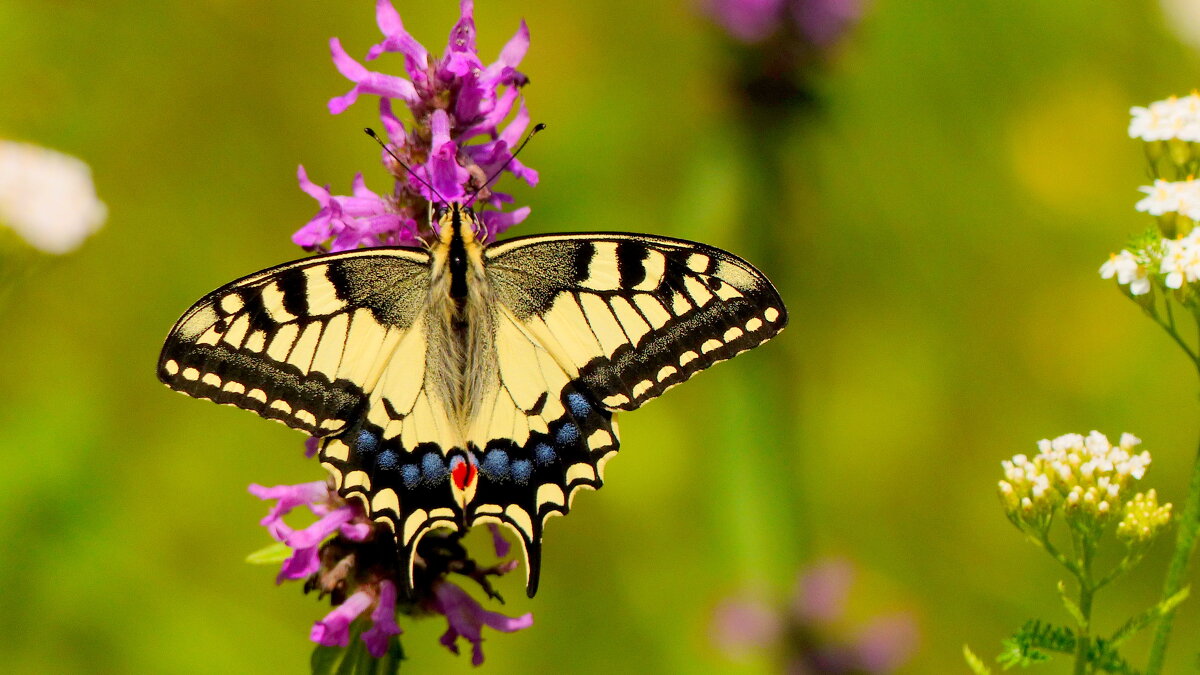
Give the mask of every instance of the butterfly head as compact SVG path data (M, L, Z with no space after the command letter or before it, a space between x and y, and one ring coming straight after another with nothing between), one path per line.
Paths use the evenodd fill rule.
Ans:
M435 207L433 217L440 242L449 246L457 236L466 244L474 243L486 239L488 234L482 222L471 208L459 202L452 202L445 204L440 204Z

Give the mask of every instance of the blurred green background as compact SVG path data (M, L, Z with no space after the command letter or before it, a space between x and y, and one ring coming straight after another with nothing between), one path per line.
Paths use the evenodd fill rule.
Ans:
M585 1L566 3L479 2L477 19L482 57L490 61L524 16L532 32L526 95L533 117L551 126L524 157L543 177L538 189L507 184L534 213L515 233L620 229L700 239L759 261L789 303L792 325L781 337L622 419L623 454L609 465L605 490L580 497L571 516L548 526L541 592L524 599L518 573L502 581L508 613L534 612L536 626L515 635L485 634L490 672L767 672L768 658L728 661L710 639L711 612L722 598L751 591L784 603L800 568L825 554L852 559L860 572L845 630L879 613L909 611L920 622L921 646L903 673L963 673L962 644L991 659L1002 638L1031 616L1068 624L1053 587L1063 573L1006 522L994 493L1002 459L1067 432L1136 433L1155 458L1145 483L1181 508L1199 428L1196 375L1165 336L1096 272L1106 255L1152 222L1132 209L1146 178L1140 145L1126 137L1127 108L1197 87L1200 65L1156 2L877 0L816 82L817 110L748 140L731 86L729 41L688 2ZM330 63L326 40L336 34L357 58L378 39L372 3L192 1L178 2L0 1L0 135L66 151L89 162L111 218L77 253L45 263L9 300L0 317L0 452L7 475L0 497L0 661L5 672L299 672L307 668L309 626L327 610L293 584L274 588L274 570L242 562L269 540L256 522L266 511L244 486L316 480L324 471L301 455L299 434L249 414L172 394L154 379L160 342L178 315L206 291L259 268L300 256L288 237L317 210L295 183L296 165L344 195L356 170L378 191L389 187L377 150L359 129L377 123L373 98L334 118L324 102L350 88ZM1136 574L1098 597L1096 624L1105 633L1156 599L1170 545L1162 541ZM441 618L403 624L412 672L459 672L472 668L437 645ZM417 39L440 53L458 3L396 3ZM1177 619L1171 672L1195 660L1200 603L1192 599ZM763 202L761 147L776 147L783 158L780 190ZM1129 651L1140 662L1149 644L1143 637Z

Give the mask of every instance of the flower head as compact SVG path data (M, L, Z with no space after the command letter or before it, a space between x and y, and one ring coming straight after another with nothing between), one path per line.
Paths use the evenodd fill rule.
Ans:
M1158 505L1158 492L1151 490L1147 492L1138 492L1125 506L1125 515L1117 525L1117 536L1131 546L1151 542L1171 521L1171 504Z
M106 219L107 208L96 196L89 166L75 157L35 145L10 141L0 140L0 226L8 226L38 250L53 254L65 254L77 248L85 238L98 229Z
M853 585L854 567L845 560L830 559L819 562L801 573L791 601L781 608L754 598L729 598L716 609L712 626L714 641L728 654L735 657L751 651L772 650L782 660L788 673L890 673L901 667L910 657L918 639L916 625L910 615L902 613L874 617L864 625L845 630L844 605Z
M1149 277L1149 268L1150 262L1144 250L1134 253L1124 249L1118 253L1111 254L1109 260L1101 265L1100 274L1102 278L1109 279L1115 276L1119 284L1129 286L1129 292L1133 295L1144 295L1152 289Z
M486 610L462 588L448 581L442 581L435 584L433 606L440 613L446 617L448 624L447 630L440 639L441 643L454 653L459 653L457 642L458 638L464 638L472 644L472 662L476 667L483 662L482 641L482 628L486 626L504 632L513 632L532 626L533 622L532 614L527 613L518 617L510 617Z
M818 49L828 48L838 41L861 15L863 2L859 0L707 0L704 10L735 39L746 44L757 44L782 34L790 34L810 47Z
M484 64L477 54L472 0L460 0L460 15L441 57L434 56L408 33L390 0L377 0L375 17L385 39L368 50L367 61L388 53L402 54L407 78L371 71L348 54L336 37L329 42L335 67L355 85L345 94L329 100L329 111L338 115L364 95L380 96L380 117L390 143L382 160L397 181L390 193L381 196L373 192L356 176L352 196L337 196L311 182L301 166L299 173L301 187L319 203L320 212L292 238L296 243L311 250L344 250L360 246L417 245L427 233L422 231L430 203L474 200L493 209L479 214L487 230L479 235L489 238L526 218L528 207L501 213L498 209L513 200L510 195L491 191L486 184L497 172L505 171L536 186L539 174L513 158L513 152L530 121L519 90L529 81L517 68L529 47L529 31L524 21L493 63ZM412 120L406 123L393 113L393 100L408 108Z
M1062 510L1068 521L1082 528L1096 529L1122 516L1131 484L1143 477L1151 459L1147 451L1136 451L1141 439L1125 432L1115 446L1101 433L1093 431L1087 436L1070 434L1038 442L1039 453L1031 457L1021 454L1002 462L1005 478L997 483L1001 500L1010 519L1020 527L1044 535L1054 514Z
M498 598L487 578L506 574L518 566L515 559L490 567L481 566L469 558L457 535L428 534L417 551L421 553L414 593L402 604L398 603L395 563L396 551L389 533L376 537L377 524L366 517L359 503L343 500L326 480L301 484L269 487L250 485L251 494L275 502L261 522L275 540L284 543L292 552L277 575L277 582L305 579L305 590L316 590L330 596L335 608L311 627L310 640L324 646L348 646L354 621L370 621L370 628L360 633L370 655L378 658L387 653L392 638L402 632L395 618L398 612L414 615L436 613L444 615L450 625L441 642L457 654L457 637L463 637L473 644L473 663L482 663L482 629L485 625L508 633L533 625L530 613L514 618L486 610L460 587L447 580L448 574L457 573L475 581L491 597ZM283 518L302 506L318 518L305 528L293 529ZM492 530L493 545L499 558L506 556L510 547L497 530Z
M1130 137L1150 142L1176 139L1188 142L1200 142L1200 96L1194 93L1184 97L1170 97L1164 100L1154 102L1145 107L1134 107L1130 109L1131 119L1128 131Z

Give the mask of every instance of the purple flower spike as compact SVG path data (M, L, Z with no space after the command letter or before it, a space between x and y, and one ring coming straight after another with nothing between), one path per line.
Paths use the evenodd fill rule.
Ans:
M384 580L379 583L379 597L371 615L373 626L362 634L362 639L366 643L369 653L376 658L380 658L386 653L392 636L398 635L402 632L395 620L397 591L394 582Z
M347 646L349 642L349 625L372 604L372 596L364 591L358 591L349 597L321 620L315 623L310 633L311 640L325 646Z
M388 0L376 0L376 20L385 40L371 47L366 56L368 62L388 52L402 53L407 79L370 70L346 52L337 38L330 39L330 48L335 67L354 84L350 91L329 101L331 113L340 114L364 95L380 96L380 118L395 156L429 185L413 179L402 165L385 153L383 163L397 180L391 194L377 195L356 180L353 197L337 196L309 181L301 168L299 179L302 189L318 201L320 212L293 236L293 242L311 251L336 251L383 245L417 246L433 233L422 231L430 202L471 200L494 209L512 201L509 195L491 192L486 183L502 169L534 186L538 179L537 172L514 160L512 153L529 123L529 115L522 102L520 90L529 80L516 69L531 45L528 26L522 21L515 34L503 47L496 62L484 64L478 56L472 0L461 0L460 13L441 58L432 55L406 31L399 14ZM524 219L525 213L517 211L482 217L491 221L490 236ZM393 99L401 102L411 111L412 123L403 122L393 111Z
M436 610L446 616L448 623L448 628L439 641L455 654L459 653L457 639L461 637L472 643L473 652L472 663L477 666L483 663L482 640L482 627L487 626L503 632L513 632L530 627L533 623L533 615L528 613L518 617L510 617L483 609L481 605L462 589L453 583L441 581L434 588Z
M879 617L855 631L854 640L838 639L835 635L846 632L839 628L847 622L842 612L853 581L854 569L850 562L842 559L828 559L817 563L802 573L790 603L782 607L773 606L754 598L729 598L716 609L712 626L713 641L731 657L739 657L751 652L770 651L782 659L785 672L801 674L824 673L835 675L885 674L895 672L911 657L918 640L918 627L911 615L900 613Z

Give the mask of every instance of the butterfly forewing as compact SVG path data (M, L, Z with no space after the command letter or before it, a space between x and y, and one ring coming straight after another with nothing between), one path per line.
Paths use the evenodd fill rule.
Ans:
M165 384L188 395L242 407L319 437L340 431L364 407L366 397L395 345L413 322L422 304L428 277L428 254L419 250L394 249L384 253L368 251L314 258L270 268L227 285L205 296L183 315L169 334L159 360L158 375Z
M632 410L711 365L765 342L782 330L788 320L782 301L766 277L740 258L719 249L683 240L618 233L604 233L517 238L490 247L486 253L497 296L542 339L545 346L603 405L612 410Z

